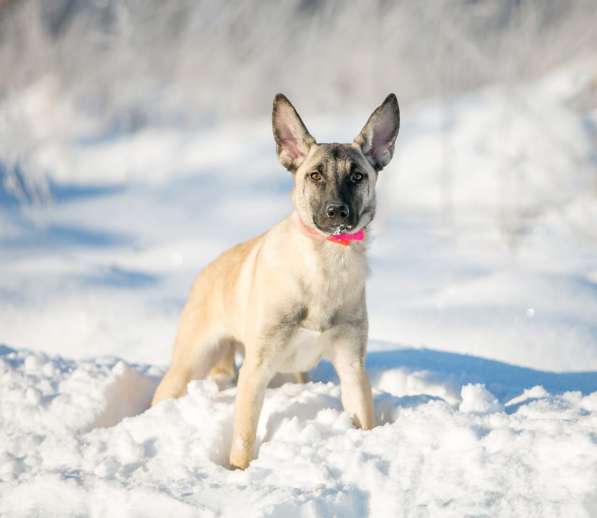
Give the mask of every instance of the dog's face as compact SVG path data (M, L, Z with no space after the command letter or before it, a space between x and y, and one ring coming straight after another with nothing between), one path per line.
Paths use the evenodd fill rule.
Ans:
M294 174L293 200L295 208L304 224L314 228L326 235L356 231L368 225L374 217L376 208L375 187L379 171L388 164L392 157L399 126L399 110L396 98L392 93L374 112L352 144L318 144L309 133L295 109L285 96L279 94L274 98L273 129L279 159L284 166Z

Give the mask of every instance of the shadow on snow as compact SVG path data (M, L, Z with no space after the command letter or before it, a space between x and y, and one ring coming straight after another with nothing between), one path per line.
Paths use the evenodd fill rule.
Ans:
M434 378L446 379L461 386L471 383L483 384L503 403L518 395L524 390L540 384L550 393L561 393L569 391L579 391L585 394L597 391L597 372L567 372L561 373L542 371L469 355L419 348L400 348L381 351L372 351L367 354L366 364L372 378L377 378L385 371L400 369L410 372L428 371L432 373ZM317 381L338 381L335 371L329 362L322 361L312 372L312 380Z

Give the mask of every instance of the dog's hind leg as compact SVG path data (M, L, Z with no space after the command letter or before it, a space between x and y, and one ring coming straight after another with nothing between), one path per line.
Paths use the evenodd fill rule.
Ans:
M223 339L219 345L221 352L221 356L214 366L209 372L207 378L215 380L219 387L224 387L233 383L236 377L235 352L236 354L236 342L232 339Z
M152 406L162 400L172 398L177 398L183 396L186 392L187 384L194 379L205 379L214 365L221 361L222 355L227 354L229 348L221 347L222 341L210 339L212 340L199 340L199 342L191 351L187 351L186 355L175 356L171 365L156 391L152 402ZM235 359L232 354L232 361Z
M164 399L180 397L185 394L188 382L192 379L201 379L205 378L214 365L219 361L225 349L220 347L223 337L221 331L213 329L204 308L189 302L183 311L178 329L171 366L157 389L152 402L152 406Z
M168 370L166 374L158 386L153 398L151 405L154 406L159 402L166 399L177 398L185 394L187 385L191 378L191 372L187 369L177 368L173 365Z

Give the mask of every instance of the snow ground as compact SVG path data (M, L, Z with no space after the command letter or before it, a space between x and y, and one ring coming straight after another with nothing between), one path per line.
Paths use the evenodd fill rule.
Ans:
M0 106L0 269L0 402L0 516L236 516L240 508L249 516L595 516L597 511L597 226L595 148L597 113L572 109L574 99L589 83L583 67L573 67L519 88L495 87L444 103L429 102L417 107L403 107L397 159L379 181L380 211L374 227L368 297L372 339L368 359L380 426L369 433L351 429L340 409L337 381L329 365L321 364L306 387L289 384L269 390L261 422L259 456L246 472L231 472L224 466L231 427L234 387L220 392L210 382L193 382L187 397L146 410L150 396L168 360L177 317L195 273L218 252L265 229L288 212L290 179L275 160L268 121L250 121L191 128L159 124L128 134L97 127L79 111L56 101L51 84L36 85ZM322 140L351 140L367 116L327 119L303 114L309 128ZM40 197L41 203L19 205L12 196L19 191ZM23 174L10 165L17 159Z
M597 382L594 375L557 380L558 375L527 371L526 379L560 387L576 385L596 392L583 396L579 390L553 396L538 385L512 399L498 399L481 384L466 383L471 376L487 381L482 372L492 369L481 360L448 355L449 375L439 371L422 374L402 358L417 361L418 351L388 349L375 355L372 369L378 427L368 433L352 428L348 416L341 412L338 385L320 368L309 385L287 384L268 391L259 429L259 455L246 472L228 470L225 464L230 441L235 387L220 391L213 381L192 382L187 396L144 411L161 372L154 367L131 365L115 358L77 362L59 357L5 348L1 355L2 383L1 411L4 421L0 436L0 475L3 481L0 514L13 517L48 516L237 516L241 508L246 516L505 516L594 516L597 509L595 482L597 476ZM501 394L511 391L523 377L519 368L498 364L500 382L514 380ZM443 364L443 358L426 351L433 361ZM442 399L447 386L453 391ZM405 390L417 395L397 395Z

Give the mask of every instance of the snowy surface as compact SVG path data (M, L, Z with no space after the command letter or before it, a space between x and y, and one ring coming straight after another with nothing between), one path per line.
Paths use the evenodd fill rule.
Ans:
M0 458L1 491L0 514L13 517L46 516L237 516L241 508L245 516L434 516L594 516L597 511L595 484L597 480L597 392L584 397L579 390L552 395L538 385L511 398L498 399L481 384L466 383L469 377L491 382L490 366L462 358L450 375L431 371L423 375L411 366L400 366L400 354L409 359L409 350L387 350L387 361L372 367L378 427L368 433L352 428L349 417L341 411L338 385L316 370L315 381L305 386L289 384L268 391L258 433L259 455L246 472L226 468L233 416L234 387L220 392L213 381L192 382L187 396L144 411L160 374L158 369L127 364L116 359L75 362L42 354L6 349L2 351ZM550 384L577 385L597 391L596 377L558 380L556 375L528 371L528 379ZM501 392L516 390L517 368L501 365L501 383L513 378L513 386ZM418 395L399 395L406 388ZM448 397L425 395L445 391Z
M259 431L259 455L245 473L226 468L235 388L220 391L210 382L192 382L188 396L147 409L151 395L167 363L179 313L195 273L222 250L271 226L289 212L290 177L276 162L268 120L186 127L163 123L128 133L99 127L80 110L56 100L54 86L44 81L0 103L0 345L0 426L0 516L237 516L240 508L245 516L597 516L597 205L595 195L597 113L575 109L575 101L590 82L583 66L556 72L538 83L506 88L499 85L461 98L404 107L396 161L381 175L368 290L371 338L368 360L379 426L369 433L352 429L340 406L337 381L329 364L318 365L308 386L286 384L268 391ZM322 141L352 139L368 115L329 120L302 113L312 133ZM32 205L17 202L19 195L37 199Z

